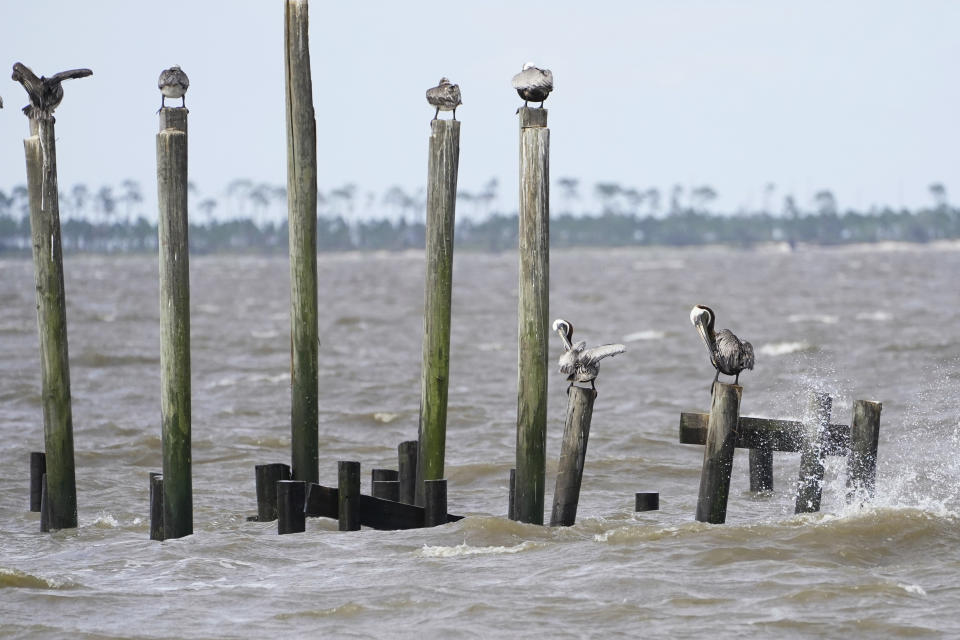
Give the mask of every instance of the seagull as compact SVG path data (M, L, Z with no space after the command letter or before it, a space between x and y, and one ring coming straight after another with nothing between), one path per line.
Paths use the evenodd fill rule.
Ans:
M512 86L525 101L524 108L529 101L540 102L540 108L543 108L543 103L553 89L553 75L550 70L537 68L532 62L528 62L523 65L522 71L512 77Z
M162 94L161 109L165 108L165 97L182 99L182 108L185 108L185 94L189 86L189 80L187 75L183 72L179 66L174 66L161 72L158 81L158 86Z
M442 77L436 87L431 88L426 91L426 98L429 104L436 107L436 111L433 120L437 119L440 111L453 111L453 120L456 120L455 115L456 108L462 104L461 97L461 92L459 86L455 84L451 84L448 78Z
M745 369L754 369L754 355L753 348L750 342L742 341L728 329L723 329L718 332L714 332L715 320L714 310L706 306L698 304L691 309L690 318L692 323L700 335L710 354L711 363L717 371L714 380L716 384L720 373L736 376L734 384L738 384L739 374Z
M561 373L567 374L572 387L574 382L590 382L591 388L595 390L595 380L599 372L599 363L603 358L616 355L625 352L625 346L621 344L608 344L588 349L584 341L572 344L573 327L571 323L562 319L556 319L552 325L552 329L558 333L564 345L565 349L558 362Z
M53 112L63 99L63 89L61 85L62 80L87 77L93 74L91 69L76 69L60 72L48 78L42 76L38 78L30 69L18 61L13 66L12 79L21 83L28 94L31 104L23 109L24 113L30 118L52 117Z

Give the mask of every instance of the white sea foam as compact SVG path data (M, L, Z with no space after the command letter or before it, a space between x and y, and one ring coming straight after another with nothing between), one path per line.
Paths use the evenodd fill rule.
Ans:
M919 585L913 584L908 584L898 583L897 586L901 588L905 591L909 593L922 596L926 596L927 592Z
M628 334L622 337L622 342L632 342L641 341L658 340L663 339L666 335L666 333L662 331L652 330L645 330Z
M92 524L98 528L115 528L119 527L119 523L113 515L105 512L100 512Z
M826 324L835 324L840 320L837 316L825 314L792 314L787 318L790 323L816 322Z
M386 412L375 412L373 415L374 420L380 422L384 423L388 423L392 422L398 418L398 414L394 413Z
M454 546L432 546L424 545L419 552L422 557L430 557L441 558L480 555L488 555L511 554L519 553L523 551L535 548L539 546L531 541L527 541L510 547L499 546L474 547L464 543Z
M759 353L763 355L774 356L779 356L804 351L810 349L810 345L804 342L780 342L762 345L759 349Z
M885 322L892 319L892 314L885 311L876 311L872 312L861 312L856 315L856 320L863 320L879 322Z

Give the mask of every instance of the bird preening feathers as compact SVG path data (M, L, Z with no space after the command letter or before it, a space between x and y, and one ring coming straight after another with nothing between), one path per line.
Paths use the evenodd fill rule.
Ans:
M736 376L734 384L738 384L739 374L745 369L753 370L754 366L754 351L750 342L742 341L727 328L715 332L715 313L711 308L698 304L691 309L690 318L692 323L700 335L710 355L710 360L717 372L714 379L714 383L718 382L719 373Z
M165 98L169 97L174 99L179 98L183 99L181 107L185 109L185 94L189 86L189 80L187 75L182 71L180 67L175 65L161 72L158 81L158 87L162 94L161 109L165 108Z
M57 73L49 78L42 76L38 77L27 67L18 61L13 66L12 79L22 84L30 99L30 104L22 109L28 118L34 119L43 118L52 118L53 112L63 99L63 89L60 82L69 79L82 78L92 75L92 69L74 69Z
M453 111L453 120L456 120L456 108L462 104L461 97L461 92L459 86L450 82L448 78L442 77L437 86L431 88L426 91L426 99L430 105L436 107L436 111L433 120L437 119L440 111Z
M563 319L556 319L552 325L552 329L557 332L563 342L565 350L558 361L560 372L568 375L567 379L571 385L576 382L590 382L592 390L596 388L594 383L599 371L599 362L604 358L625 352L625 346L621 344L609 344L587 349L584 340L572 344L573 324Z
M528 107L528 102L540 102L541 109L545 100L554 88L553 75L550 70L538 68L532 63L528 62L523 65L522 71L512 77L512 85L519 95L525 102L523 107Z

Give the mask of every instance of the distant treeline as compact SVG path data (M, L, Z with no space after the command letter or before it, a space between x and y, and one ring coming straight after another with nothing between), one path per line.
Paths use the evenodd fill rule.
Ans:
M579 201L575 180L565 178L558 181L562 193L551 217L551 245L556 247L653 245L674 246L721 244L745 247L768 242L806 243L824 245L886 241L925 242L944 239L960 239L960 210L949 205L942 185L930 185L934 205L916 210L875 209L868 212L839 211L829 190L816 193L813 210L802 211L790 196L784 197L782 210L776 215L767 211L720 214L709 211L709 203L717 194L709 187L692 188L685 199L679 186L673 189L668 207L660 208L656 189L638 191L610 183L596 184L597 210L570 212ZM319 195L318 242L319 251L372 250L400 250L424 247L422 191L409 195L394 186L379 200L371 193L359 199L352 184ZM237 180L228 191L227 201L236 216L222 220L213 215L219 203L192 190L190 241L191 250L200 253L228 251L286 252L289 233L284 218L286 189ZM138 184L128 179L117 194L108 186L92 192L81 184L60 195L63 246L66 251L99 252L127 252L156 251L157 226L144 215ZM495 212L496 180L490 180L479 193L458 192L457 247L500 252L517 246L517 214ZM8 194L0 190L0 252L28 252L31 246L26 188L18 186Z

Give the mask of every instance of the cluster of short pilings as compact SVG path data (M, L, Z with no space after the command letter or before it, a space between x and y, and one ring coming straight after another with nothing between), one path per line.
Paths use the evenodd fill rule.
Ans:
M796 514L820 511L824 474L825 456L842 456L847 458L847 500L873 495L876 472L881 403L863 400L855 400L851 425L831 424L832 397L823 393L811 393L804 419L800 421L744 417L739 414L742 386L715 382L710 413L682 413L680 421L680 443L705 445L696 513L696 520L715 524L725 522L734 452L736 448L750 449L750 485L752 491L773 491L773 451L801 452L795 504Z

